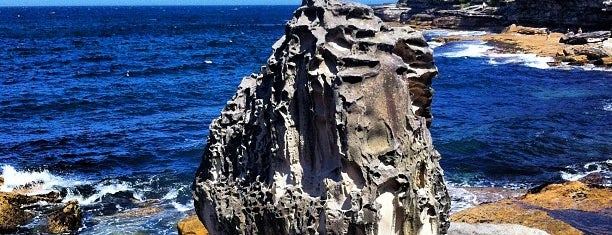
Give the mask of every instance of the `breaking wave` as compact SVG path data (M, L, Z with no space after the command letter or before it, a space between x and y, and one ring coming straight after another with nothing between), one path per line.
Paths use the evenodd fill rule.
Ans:
M571 181L575 181L580 179L590 174L597 173L601 174L604 186L612 187L612 159L609 159L605 161L590 162L586 164L582 165L572 165L567 167L567 169L561 172L561 177L565 180Z
M442 53L434 54L437 56L451 58L481 58L488 59L486 63L493 65L499 65L514 64L536 68L541 69L547 69L551 67L547 64L553 61L553 57L542 57L535 54L526 54L516 53L508 54L495 52L495 47L488 44L488 43L481 41L461 41L457 42L452 42L444 45L433 47Z
M71 187L88 183L87 181L73 180L68 179L52 174L48 170L34 171L19 171L10 165L2 165L2 176L4 179L4 185L0 186L0 191L5 192L10 192L17 189L24 188L28 188L28 194L43 194L65 187Z

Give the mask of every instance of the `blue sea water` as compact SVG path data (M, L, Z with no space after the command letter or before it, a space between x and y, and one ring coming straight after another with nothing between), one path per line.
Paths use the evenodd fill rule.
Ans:
M286 20L290 19L294 6L209 6L205 7L54 7L0 8L0 165L6 185L0 189L5 191L32 181L42 182L41 190L60 190L68 199L79 199L85 210L85 224L81 232L85 234L142 233L173 234L177 221L187 216L192 208L190 184L203 152L209 125L235 91L242 77L258 71L271 53L270 47L284 32ZM481 42L459 42L436 46L434 52L440 75L434 82L435 96L433 105L434 121L431 129L436 147L441 153L447 181L453 185L527 187L551 181L576 178L589 172L602 171L609 178L612 165L612 72L586 68L547 68L546 59L530 55L501 55L487 52L491 47ZM447 34L464 32L429 31L426 38ZM23 232L36 231L36 221Z

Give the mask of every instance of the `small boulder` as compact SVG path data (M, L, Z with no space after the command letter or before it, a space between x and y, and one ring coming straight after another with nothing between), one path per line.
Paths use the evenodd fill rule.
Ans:
M82 211L76 200L72 200L63 208L50 213L47 217L48 227L48 231L55 234L62 233L73 233L78 231L82 224Z
M202 223L198 218L196 215L190 217L179 222L177 226L179 235L206 235L210 234L208 232Z

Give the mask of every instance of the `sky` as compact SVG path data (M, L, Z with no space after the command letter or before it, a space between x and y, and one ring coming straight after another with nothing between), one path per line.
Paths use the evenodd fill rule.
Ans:
M104 6L113 5L299 5L302 0L220 0L143 0L0 0L0 6L93 6L106 5ZM397 2L392 0L353 0L356 2L367 4L378 4L392 2Z

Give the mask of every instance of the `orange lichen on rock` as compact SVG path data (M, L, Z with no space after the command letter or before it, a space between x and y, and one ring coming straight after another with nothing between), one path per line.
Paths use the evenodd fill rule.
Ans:
M207 235L209 234L207 230L197 216L196 217L195 215L190 217L179 222L177 226L178 228L178 234L181 235Z

